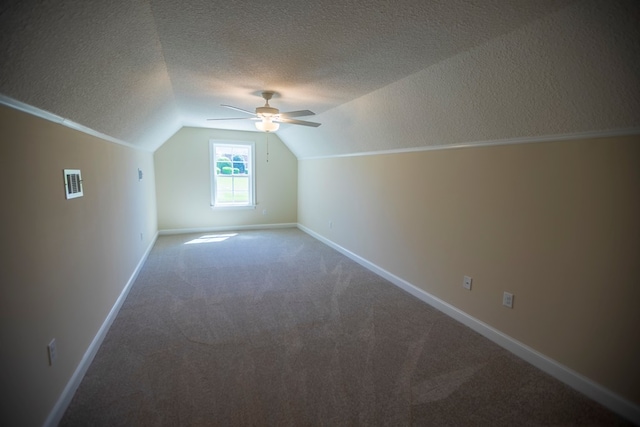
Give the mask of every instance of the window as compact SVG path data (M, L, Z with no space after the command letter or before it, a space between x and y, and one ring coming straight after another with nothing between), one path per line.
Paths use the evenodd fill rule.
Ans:
M254 142L243 142L210 140L212 188L212 206L216 208L223 207L254 207L255 203L254 158Z

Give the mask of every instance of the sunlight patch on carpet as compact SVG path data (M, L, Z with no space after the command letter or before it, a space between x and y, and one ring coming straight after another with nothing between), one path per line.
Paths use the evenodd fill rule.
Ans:
M189 241L184 244L191 244L212 243L216 243L224 241L232 237L237 236L237 233L230 233L228 234L206 235L200 237L190 241Z

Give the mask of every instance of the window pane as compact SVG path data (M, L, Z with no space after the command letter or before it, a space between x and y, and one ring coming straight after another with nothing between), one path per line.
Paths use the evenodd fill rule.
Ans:
M244 192L240 192L236 191L235 193L234 191L234 202L239 203L243 203L248 204L249 200L249 195L248 191Z
M217 181L217 189L220 191L229 191L229 192L233 190L233 178L229 176L220 176Z
M245 176L238 176L234 177L234 191L239 192L237 191L248 192L249 188L249 177Z
M235 175L236 174L245 174L245 167L244 162L236 161L234 158L233 166Z

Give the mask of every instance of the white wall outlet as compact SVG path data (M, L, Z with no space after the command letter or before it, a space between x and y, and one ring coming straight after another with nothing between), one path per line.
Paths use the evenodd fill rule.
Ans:
M268 212L267 209L263 209L262 211L262 215L267 215Z
M471 290L472 282L472 278L468 276L464 276L463 281L463 287L468 290Z
M513 308L514 295L513 294L508 292L504 292L503 295L503 305L509 308Z
M57 358L57 357L56 341L54 337L48 345L47 348L48 351L49 365L52 366Z
M140 240L142 241L144 238L144 234L142 233L140 233Z
M331 221L330 220L328 224L330 229L333 227L333 222Z

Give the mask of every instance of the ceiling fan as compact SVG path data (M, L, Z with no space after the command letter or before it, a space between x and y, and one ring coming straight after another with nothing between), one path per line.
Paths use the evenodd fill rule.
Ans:
M266 132L273 132L279 130L279 123L285 123L315 127L322 125L319 123L293 119L293 117L298 117L314 115L316 114L309 110L302 110L280 113L278 109L270 106L269 101L274 95L274 91L263 91L262 96L266 101L264 106L255 108L255 113L241 108L223 104L221 106L242 112L255 117L208 119L206 120L260 120L255 123L257 129Z

